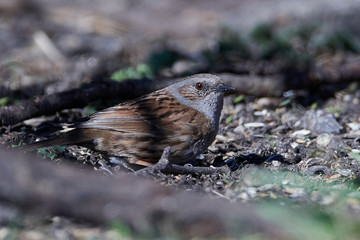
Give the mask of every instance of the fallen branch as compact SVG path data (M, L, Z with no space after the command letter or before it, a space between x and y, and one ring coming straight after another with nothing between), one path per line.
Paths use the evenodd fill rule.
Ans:
M315 84L316 83L335 83L355 81L359 81L360 79L360 62L359 58L355 58L357 59L352 59L345 63L340 65L333 64L328 66L323 66L315 68L312 72L310 72L308 76L311 82Z
M228 73L221 73L216 75L221 77L225 83L225 84L230 85L234 87L236 92L240 94L250 95L257 96L280 96L286 89L287 91L284 77L280 74L276 75L263 76L255 75L240 75Z
M84 107L91 101L98 99L130 99L148 93L166 86L172 83L175 79L164 80L155 82L147 79L141 80L130 80L119 83L112 81L107 81L95 82L84 87L50 95L41 97L37 97L17 104L0 108L0 121L1 125L13 125L27 119L44 115L50 115L64 109L80 107ZM352 81L360 79L360 63L358 61L336 66L315 68L307 73L297 73L300 78L296 81L292 80L293 76L285 76L284 74L268 75L264 76L260 75L254 75L223 73L218 73L218 75L223 78L224 82L235 87L237 93L258 96L281 96L284 91L291 89L307 88L311 87L313 88L322 84L346 82Z
M258 217L250 206L244 206L237 204L232 204L222 199L210 199L201 194L181 192L166 188L148 180L127 174L111 177L99 174L89 169L79 169L65 165L57 165L41 160L11 152L1 151L0 166L0 200L11 203L35 214L60 215L101 224L116 219L131 227L134 231L151 233L151 231L164 232L169 229L174 229L187 238L197 236L205 237L214 236L225 236L231 234L252 234L256 232L262 232L270 238L284 237L282 231L271 223Z
M64 92L57 93L41 97L36 97L17 104L0 108L0 115L1 125L12 125L27 119L44 115L50 115L64 109L80 107L84 107L90 102L99 99L127 99L137 97L163 87L167 84L170 84L163 81L155 82L148 79L144 79L140 80L130 80L119 83L114 81L104 81L94 82L83 87Z
M142 80L130 80L119 83L112 81L104 81L92 83L83 87L64 92L57 93L41 97L37 97L24 101L20 103L0 108L0 121L1 125L12 125L28 119L45 115L50 115L64 109L82 107L86 106L89 102L99 99L131 99L167 86L177 79L170 79L155 82L147 79ZM265 78L260 76L242 76L230 74L218 74L224 78L225 83L235 86L237 92L245 94L260 96L269 96L280 95L284 89L282 88L283 84L283 80L277 76L270 76Z
M169 174L184 174L199 175L206 174L204 175L217 174L225 174L229 172L230 171L228 167L204 167L184 166L172 164L168 164L165 168L161 170L161 172Z
M324 66L314 68L308 72L297 72L287 76L286 74L262 75L241 75L230 73L223 73L217 74L223 78L225 83L234 87L238 93L256 96L281 96L283 92L292 89L304 89L315 88L320 85L327 84L344 83L352 81L360 81L360 61L358 60L354 62L351 62L340 65ZM293 80L295 75L298 80Z

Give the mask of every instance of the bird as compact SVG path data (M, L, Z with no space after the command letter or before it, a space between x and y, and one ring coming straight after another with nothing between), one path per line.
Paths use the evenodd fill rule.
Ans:
M56 137L26 145L22 150L27 151L57 145L79 145L102 153L107 156L119 158L128 163L144 167L150 166L158 162L164 149L170 145L169 162L175 164L184 164L194 159L204 152L214 140L219 130L219 122L223 105L224 93L233 90L231 86L224 84L221 78L215 75L204 73L190 76L182 79L164 88L142 96L136 99L128 101L100 111L79 122L70 125L65 132Z

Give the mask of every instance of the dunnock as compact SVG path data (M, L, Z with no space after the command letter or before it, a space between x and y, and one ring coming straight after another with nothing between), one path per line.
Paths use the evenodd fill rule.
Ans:
M165 147L170 146L171 150L169 161L176 164L185 163L203 153L213 141L218 131L220 114L223 106L224 92L234 88L224 84L219 77L209 74L198 74L186 78L165 88L143 96L132 101L126 102L93 114L85 121L72 125L71 130L56 138L46 140L25 146L27 150L54 145L81 145L109 155L124 159L130 163L146 166L156 163L160 158Z

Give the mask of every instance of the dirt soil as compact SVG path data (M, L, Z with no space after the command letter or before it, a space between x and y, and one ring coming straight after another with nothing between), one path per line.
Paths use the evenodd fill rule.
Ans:
M304 74L319 66L335 66L346 62L359 63L360 37L358 12L360 5L357 1L349 1L345 4L337 1L287 1L283 0L261 1L180 1L122 1L80 1L6 0L0 3L0 101L3 106L14 104L29 98L69 90L91 82L109 78L113 72L148 61L150 55L159 52L175 52L176 58L168 65L152 75L153 78L174 78L204 70L226 78L281 76L286 76L287 85L304 80ZM197 165L208 166L228 165L232 170L229 174L200 175L160 174L153 177L157 183L184 191L203 191L211 198L224 198L232 202L257 203L270 202L277 206L288 206L295 208L302 206L319 209L322 213L332 215L342 212L342 217L349 221L359 221L360 207L360 195L358 191L360 176L360 90L358 77L348 81L328 82L317 84L305 84L300 88L288 88L280 95L246 95L240 90L226 97L220 122L221 128L215 141L197 161ZM114 239L120 236L131 239L131 235L123 225L100 227L57 216L45 219L22 213L14 206L2 204L0 216L0 238L19 239ZM53 115L32 119L10 126L1 126L1 142L9 148L54 136L66 124L75 122L92 112L116 104L117 100L98 100L81 109L65 109ZM278 55L272 55L254 44L254 40L249 37L254 28L263 23L270 24L273 35L285 33L303 26L314 26L312 44L304 44L308 39L293 38L289 41L296 53L309 52L304 61L289 61L287 48L276 48ZM65 148L50 149L37 154L46 160L58 163L69 162L80 168L92 168L107 175L112 175L124 170L118 165L111 163L100 154L78 146L69 146ZM354 37L339 44L324 43L321 37L334 32L338 33L344 29ZM233 33L242 33L248 45L246 52ZM359 230L352 230L350 238L354 239ZM233 71L218 70L220 66L225 66ZM309 236L314 239L326 231L321 228L321 234ZM229 45L221 45L224 41Z

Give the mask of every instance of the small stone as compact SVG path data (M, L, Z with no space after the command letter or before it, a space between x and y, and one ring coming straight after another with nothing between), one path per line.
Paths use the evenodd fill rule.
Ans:
M249 123L245 123L244 126L247 128L256 128L265 127L265 124L261 122L253 122Z
M36 239L40 240L42 239L46 239L46 237L41 232L33 230L26 230L22 232L21 233L19 237L22 239ZM55 236L56 238L60 236L62 236L58 239L64 239L68 238L68 237L65 231L61 232L61 234L59 234L59 230L55 230ZM4 239L8 239L8 236L4 238Z
M319 134L324 133L339 134L341 129L343 128L337 121L333 115L334 114L323 112L325 111L320 110L314 111L315 110L310 110L305 113L301 120L301 124L303 128L308 129L315 133Z
M289 179L285 179L281 182L283 186L284 185L285 185L289 183L291 181Z
M350 198L346 199L346 202L348 206L350 211L353 212L360 212L360 204L358 199L354 198Z
M282 164L280 163L282 162L276 160L272 161L272 166L277 167L278 167Z
M289 194L289 197L293 198L297 198L302 197L305 195L305 190L302 188L293 188L285 187L284 190L285 193Z
M257 193L257 189L252 187L250 187L246 189L246 192L250 198L254 198L255 197Z
M325 133L320 135L316 138L316 142L319 147L325 147L329 145L327 144L329 144L331 140L333 135L331 134L329 134Z
M219 152L219 148L215 146L210 146L209 145L208 150L213 153L218 153Z
M265 109L261 110L263 111L255 111L254 114L256 116L264 116L269 112Z
M360 150L358 149L352 149L351 151L352 153L356 153L359 154L360 152Z
M240 134L244 133L244 129L246 129L241 125L237 126L234 130L235 133L240 133Z
M351 101L352 97L351 95L347 94L343 96L343 100L347 102Z
M310 158L305 161L305 164L308 166L320 165L324 163L325 160L322 158L316 157L314 158Z
M356 131L360 130L360 123L347 123L346 125L351 128L352 131Z
M316 202L320 200L321 198L321 192L319 191L312 191L310 197L311 201Z
M300 145L296 142L294 142L290 144L293 149L295 149Z
M245 192L241 192L238 196L238 198L244 200L248 200L249 199L249 195Z
M351 175L351 173L352 173L350 169L338 169L335 171L343 176L347 177Z
M277 199L278 197L275 193L271 192L269 192L269 197L273 199Z
M349 188L346 184L342 183L340 183L338 184L333 185L332 184L331 189L345 191L349 189Z
M266 198L270 197L270 194L268 193L259 193L256 195L260 198Z
M231 157L236 157L237 155L238 154L232 151L231 152L227 152L226 155L226 156Z
M217 186L222 187L224 184L225 183L221 181L217 181L216 184Z
M297 138L295 141L298 143L303 144L307 141L306 140L302 138Z
M311 131L306 129L302 129L302 130L295 131L295 132L290 135L293 137L304 137L310 135Z
M227 138L225 136L217 134L219 135L216 136L216 140L223 142L226 142Z
M2 227L1 229L0 227L0 237L1 239L5 239L10 235L9 232L10 232L9 228Z
M279 106L280 102L279 98L272 98L268 97L264 97L259 99L255 102L255 106L259 109L271 106Z
M335 174L329 177L328 180L332 180L330 181L335 180L341 177L341 174L337 174L339 173Z
M273 187L274 189L274 184L266 184L257 188L259 189L257 190L262 191L267 191L272 189Z
M334 203L335 199L335 197L330 195L325 195L327 196L323 196L320 202L320 204L325 205L329 205Z

